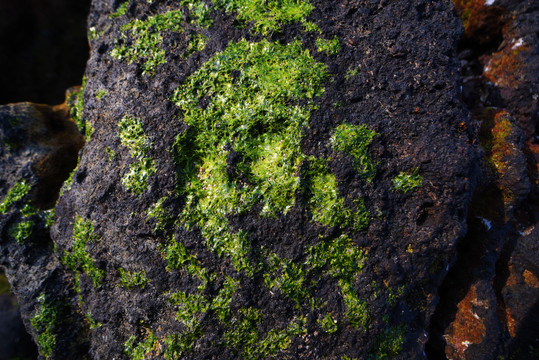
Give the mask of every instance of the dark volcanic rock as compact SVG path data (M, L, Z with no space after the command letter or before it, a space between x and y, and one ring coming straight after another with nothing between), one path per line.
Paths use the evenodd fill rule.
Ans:
M305 8L269 15L261 2L246 12L231 3L157 1L93 1L89 22L92 38L84 92L84 118L95 130L85 146L70 190L60 196L52 236L78 294L70 299L88 319L90 358L139 358L232 359L243 358L423 358L429 320L437 301L436 288L454 261L457 241L465 234L467 207L477 177L466 111L459 98L458 63L455 50L462 28L449 2L367 0L327 2L297 2Z
M76 164L78 150L82 147L83 139L75 124L69 117L69 109L65 104L53 107L30 103L19 103L0 106L0 166L3 170L0 180L1 184L0 223L1 244L0 263L19 301L22 318L27 328L41 347L40 353L45 356L54 356L58 358L84 358L86 338L80 316L74 311L70 303L75 295L70 279L65 276L65 270L54 254L49 229L54 217L53 207L60 187Z

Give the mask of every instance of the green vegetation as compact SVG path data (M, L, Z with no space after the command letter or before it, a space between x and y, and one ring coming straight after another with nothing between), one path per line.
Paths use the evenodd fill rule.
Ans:
M404 324L400 324L385 329L376 339L376 343L371 350L369 360L383 360L394 359L401 351L406 340L405 335L409 328Z
M202 282L202 288L204 288L208 282L214 279L214 277L207 273L205 268L201 267L197 259L192 255L188 251L184 246L173 237L172 237L165 246L160 247L160 250L163 256L168 262L167 271L183 269L188 275L196 277Z
M266 336L262 339L257 327L262 319L262 314L258 309L252 308L240 309L241 314L238 318L234 318L231 323L231 329L224 334L224 342L227 347L233 348L241 352L242 358L248 360L255 360L267 358L275 355L280 350L285 350L291 345L291 337L301 335L306 332L305 327L305 318L296 318L291 321L285 329L279 330L274 329L270 330Z
M150 353L155 350L157 343L157 339L153 331L150 331L147 337L143 341L139 342L135 345L137 337L133 335L129 337L127 341L124 344L124 352L130 359L135 360L143 360L151 358Z
M296 305L299 309L303 303L310 300L312 289L307 285L306 277L308 270L301 264L297 264L286 259L281 259L274 254L270 254L267 259L268 267L267 271L264 274L264 281L267 287L271 290L276 290L278 289L285 295L296 302Z
M45 227L48 229L50 229L54 223L55 219L55 208L48 210L42 212L41 214L43 215L45 222Z
M66 267L73 271L78 271L79 268L91 278L95 287L100 286L105 275L104 271L95 266L92 259L86 249L86 244L91 241L98 241L97 237L94 233L94 228L91 221L84 221L78 214L75 218L73 229L73 248L71 252L65 252L62 261Z
M37 299L38 305L35 314L30 320L31 324L38 334L37 339L40 354L47 359L51 358L52 353L56 346L56 335L54 334L60 320L59 307L47 300L46 295L42 293Z
M346 74L345 75L345 79L348 80L351 78L356 76L360 74L361 71L359 67L351 68L353 67L349 68Z
M205 47L207 42L207 37L201 34L191 34L189 38L189 40L187 48L183 54L182 55L183 58L186 58L192 55L193 53L198 52L204 50Z
M161 198L153 205L147 210L147 214L148 218L155 218L156 224L154 228L154 232L158 233L159 232L163 232L167 226L173 221L172 217L168 215L166 210L162 204L169 198L166 196Z
M335 239L324 239L318 244L309 249L309 256L306 262L311 268L319 273L323 271L332 277L338 279L340 290L347 308L345 315L352 326L357 327L367 328L369 317L367 309L367 302L359 298L353 285L354 280L362 271L365 265L366 255L364 251L356 245L344 234Z
M404 193L408 193L413 191L422 186L423 180L419 173L417 169L412 172L412 174L408 174L404 172L399 173L392 181L393 183L393 188L400 191Z
M185 326L191 330L192 330L199 325L199 320L210 308L210 300L203 295L195 294L189 294L182 291L179 291L172 294L169 298L170 303L177 306L178 310L176 314L176 320L182 321Z
M361 177L369 182L371 182L376 173L376 163L372 160L368 151L368 147L372 141L377 135L376 131L371 130L365 125L363 124L359 126L345 123L338 126L330 140L333 149L340 152L344 152L352 156L354 160L355 167Z
M207 28L212 25L213 21L210 15L211 10L204 2L200 1L184 0L180 0L180 6L187 6L189 11L188 16L189 22L196 24L203 28Z
M310 195L309 206L312 212L312 220L327 226L349 226L358 231L364 230L367 226L369 221L369 213L364 204L362 198L355 199L354 203L355 211L345 206L343 198L339 196L336 177L330 171L325 161L321 159L311 159L309 166L306 188L309 195Z
M104 89L99 89L96 93L95 98L96 96L96 99L100 100L106 96L108 95L108 91Z
M24 179L21 180L12 187L11 187L3 201L0 204L0 214L5 214L13 204L22 199L26 195L28 194L31 188L29 184L28 185Z
M92 330L98 328L102 326L102 323L99 322L93 319L91 312L87 312L86 314L86 318L90 326L91 331Z
M198 225L210 249L221 255L229 256L237 270L243 270L252 274L254 269L247 258L250 252L246 232L233 233L229 228L227 216L244 212L257 203L263 203L262 215L275 216L280 212L286 212L294 205L295 193L299 186L299 165L303 157L300 146L302 132L314 107L311 99L323 93L322 83L327 75L325 65L316 62L298 41L284 45L263 40L259 43L249 43L243 40L230 46L209 60L179 88L174 93L173 100L183 113L183 119L191 128L178 136L175 146L175 158L179 170L180 186L179 191L187 195L187 204L180 217L188 229ZM236 152L244 159L237 165L239 173L248 178L248 184L239 184L228 176L227 167L228 148ZM204 97L210 99L210 103L204 110L198 106L199 99ZM305 99L305 106L294 105L301 99Z
M108 146L105 150L105 151L108 155L111 162L115 159L117 155L115 151L109 147Z
M12 225L9 231L9 235L16 240L18 244L24 244L25 242L32 234L35 222L31 220L27 220L29 221L24 221L16 223L17 224Z
M126 14L127 12L130 0L128 0L121 3L115 12L109 15L109 18L112 19L120 17Z
M337 332L338 328L337 320L334 320L330 313L329 312L326 316L321 319L318 320L318 322L324 331L329 334L333 334L333 333Z
M22 216L25 217L27 217L38 214L38 210L30 204L28 203L23 206L23 207L20 211Z
M336 55L338 54L340 50L339 40L336 36L332 39L328 40L321 37L317 38L316 42L315 43L318 52L324 52L328 55Z
M130 156L136 160L129 166L130 171L122 177L122 184L129 190L139 196L148 189L148 179L156 173L156 160L146 156L150 150L152 145L145 133L140 119L127 115L119 122L119 136L122 144L130 149Z
M296 0L292 1L286 0L212 0L218 9L228 12L236 12L238 20L245 23L254 22L254 30L263 35L268 35L275 31L280 31L283 26L287 24L301 22L307 31L319 31L318 27L314 23L307 22L307 18L315 7L307 0Z
M86 78L85 75L82 79L82 84L79 90L76 91L71 94L70 95L67 100L67 104L70 108L70 115L76 123L79 130L86 137L86 141L88 141L92 134L94 130L90 123L89 123L83 118L84 104L84 91L86 84Z
M130 272L120 267L118 270L120 274L120 286L130 289L136 287L144 288L146 284L149 280L147 279L145 269L137 272Z
M153 76L158 65L166 63L165 50L161 48L163 40L161 32L170 31L178 33L183 31L181 24L183 20L183 13L179 10L175 10L149 17L145 20L136 19L121 27L122 35L124 39L124 43L115 46L111 53L112 57L119 60L126 60L130 63L135 63L142 60L141 66L144 74Z
M200 327L197 327L191 331L186 332L182 333L177 333L169 335L165 338L165 342L166 348L164 354L165 360L173 360L180 359L182 355L192 350L194 346L196 341L203 335L202 331Z

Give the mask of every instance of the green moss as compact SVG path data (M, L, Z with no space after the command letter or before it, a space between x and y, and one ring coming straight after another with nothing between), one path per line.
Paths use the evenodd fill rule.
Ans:
M181 57L186 58L192 55L193 53L198 52L204 50L205 47L207 42L207 37L201 34L191 34L189 38L189 40L187 48Z
M214 276L210 275L199 263L195 256L191 255L185 247L173 237L165 245L159 248L163 256L167 261L167 269L168 271L181 269L191 276L197 277L201 281L203 288L210 281L214 279Z
M400 191L404 193L408 193L413 191L422 186L423 180L419 174L417 169L412 172L412 174L408 174L404 172L399 173L392 181L393 183L393 189Z
M211 301L205 296L198 294L191 294L181 291L179 291L172 294L169 298L169 302L174 305L177 306L178 310L176 314L176 320L181 321L188 328L192 330L199 325L199 320L210 308Z
M84 221L78 214L75 218L73 229L73 246L71 252L65 252L62 261L66 267L73 271L77 271L80 269L91 278L95 287L100 286L105 275L104 271L95 266L92 259L86 249L86 244L91 241L94 242L99 240L94 233L94 228L91 221Z
M326 316L318 320L318 322L322 328L326 333L331 334L335 333L338 329L338 325L336 319L335 321L329 312Z
M351 68L353 67L349 68L346 74L345 75L345 79L348 80L351 78L356 76L360 74L361 71L359 67Z
M147 210L147 214L148 218L153 218L156 220L156 224L154 228L154 232L158 233L159 232L163 232L169 224L170 225L173 221L172 216L169 216L163 204L168 198L167 196L161 198Z
M97 39L104 34L104 31L99 31L94 27L90 27L88 31L87 37L89 41L92 41Z
M96 93L95 97L99 100L103 99L104 97L108 95L108 91L104 89L99 89Z
M23 207L20 211L22 216L25 217L27 217L38 214L38 210L30 204L28 203L23 206Z
M59 307L48 300L47 299L45 294L41 294L37 299L38 304L34 315L30 320L31 324L38 334L37 339L40 355L47 359L51 358L52 353L56 346L56 337L55 332L58 326L60 320Z
M164 353L165 360L173 360L180 359L182 355L191 351L195 345L196 341L203 335L202 331L200 327L195 327L193 330L182 333L177 333L169 335L165 338L164 342L166 346Z
M254 44L243 41L229 45L226 49L209 60L179 88L174 93L173 100L182 111L184 120L191 128L179 135L175 145L175 158L179 169L180 187L179 191L187 195L187 203L181 218L188 228L199 226L210 248L218 253L229 256L237 269L250 272L254 270L247 258L251 250L244 232L233 233L229 228L227 216L244 212L257 203L263 202L262 215L274 216L280 212L287 212L294 204L296 190L299 184L299 165L303 156L300 145L303 128L307 123L312 109L312 98L322 94L322 82L327 77L326 66L315 62L308 52L303 50L299 41L284 45L263 41ZM238 153L243 160L237 166L239 172L248 179L248 183L238 183L227 174L227 160L229 149ZM204 109L198 107L198 100L207 97L211 103ZM304 106L296 105L300 99L306 99Z
M129 165L130 171L124 175L122 179L122 183L128 190L132 191L135 195L140 195L148 190L148 184L149 178L153 176L157 172L156 165L156 161L151 158L142 158Z
M103 325L99 322L93 319L91 312L88 312L85 314L91 330L99 328Z
M182 0L180 2L180 6L186 6L189 11L188 16L189 22L196 24L203 28L207 28L212 25L213 21L210 15L211 10L203 1Z
M86 122L83 117L84 105L84 91L86 84L86 77L83 75L81 87L78 91L74 92L69 96L67 100L67 104L70 108L70 115L76 123L79 130L82 134L87 134L86 126Z
M257 360L275 356L279 350L285 350L290 346L292 337L301 335L306 332L304 325L306 319L302 318L292 319L286 328L281 330L271 329L263 339L258 330L258 326L262 319L262 314L259 309L252 308L240 309L240 316L232 320L231 329L224 334L224 342L225 346L236 349L240 353L242 358L248 360Z
M129 190L139 196L148 189L148 179L156 173L156 161L146 155L150 150L152 145L145 133L140 119L127 115L119 122L119 136L122 144L130 149L130 156L136 160L129 166L129 171L122 178L122 184Z
M296 0L292 1L288 0L212 0L217 8L229 12L236 12L238 20L245 23L254 22L253 29L263 35L267 35L275 31L280 31L284 25L292 23L303 22L308 31L315 31L319 29L314 24L307 22L307 18L315 7L307 0Z
M27 239L32 235L33 229L35 225L35 221L29 220L28 221L24 221L16 223L17 224L12 225L9 231L9 235L13 238L20 244L24 244Z
M130 0L128 0L121 3L115 12L109 15L109 18L112 19L120 17L126 14L127 12Z
M166 63L165 51L162 47L163 38L161 32L170 31L178 33L183 31L181 24L183 21L183 13L179 10L174 10L164 13L149 17L145 20L136 19L121 27L122 35L125 41L120 44L116 44L114 48L111 52L112 57L119 60L126 60L130 63L136 63L141 62L143 73L148 75L153 76L158 65Z
M354 160L355 167L361 177L369 182L371 182L375 175L376 171L376 163L372 160L368 150L369 145L377 135L376 131L371 130L365 125L361 125L359 126L346 123L340 125L335 129L334 134L330 140L333 149L340 152L344 152L352 156Z
M306 190L309 195L309 205L312 215L312 220L321 224L329 226L336 226L351 227L357 231L363 230L367 227L369 220L369 213L364 204L362 198L355 199L354 204L355 210L344 205L344 198L339 196L336 177L330 171L326 163L323 159L311 159L307 176Z
M297 307L300 308L302 304L309 300L311 296L312 290L310 286L308 286L306 275L307 275L308 269L300 263L298 264L285 259L280 259L274 254L270 254L267 260L268 268L264 275L264 281L267 287L271 290L279 290L286 296L295 301Z
M28 194L31 188L29 184L28 185L24 179L21 180L12 187L11 187L3 201L0 204L0 214L5 214L13 204L21 200L24 196Z
M367 308L368 306L367 302L363 299L359 298L353 285L352 286L352 282L344 279L339 279L339 285L343 298L345 304L347 309L346 310L345 315L348 319L351 325L357 328L361 327L365 330L367 329L369 322L369 313Z
M137 343L137 337L133 335L129 337L127 341L124 344L124 353L132 360L144 360L149 358L152 356L147 356L153 351L154 351L157 344L157 338L152 330L144 340Z
M109 147L108 146L105 150L105 151L108 155L111 162L115 159L117 155L115 151Z
M234 294L239 288L239 281L236 280L227 276L226 276L223 285L218 294L213 300L211 304L211 309L223 324L228 324L230 319L231 313L230 303Z
M328 55L336 55L338 54L340 50L339 40L336 36L332 39L324 39L321 37L317 38L317 39L315 43L318 52L324 52Z
M145 269L137 272L130 272L120 267L118 270L120 274L120 286L130 289L136 287L144 288L146 284L150 281L147 279Z
M409 329L406 324L401 324L386 328L377 338L376 342L370 352L369 360L381 360L394 359L398 355L399 355L406 340L405 335Z

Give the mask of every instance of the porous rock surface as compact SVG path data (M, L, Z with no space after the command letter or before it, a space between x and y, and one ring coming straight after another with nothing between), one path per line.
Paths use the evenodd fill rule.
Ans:
M90 332L90 357L102 359L143 356L224 359L277 357L282 358L423 358L427 324L436 302L436 287L454 259L456 242L466 231L466 208L475 182L474 153L466 131L459 130L459 124L466 121L466 112L460 100L455 47L461 28L449 2L412 1L400 2L359 1L315 2L306 20L318 25L320 32L307 30L296 20L269 31L238 19L236 14L209 2L199 5L209 9L210 25L197 23L196 4L180 6L174 1L130 2L122 13L115 2L94 1L88 25L96 32L86 73L84 118L95 130L82 151L71 189L59 199L52 234L58 254L74 254L77 233L82 225L92 227L92 240L84 243L94 267L79 263L72 267L73 284L80 289L80 313L89 314L96 325ZM228 179L215 185L204 176L215 177L202 149L184 161L174 159L190 152L188 132L207 131L220 126L219 121L206 128L188 119L190 107L173 101L206 62L224 63L234 44L255 44L287 46L296 40L314 64L325 64L326 74L312 100L313 107L298 133L300 149L290 175L300 184L286 195L287 207L276 205L270 189L238 212L214 203L209 186L223 186L222 192L268 187L273 178L250 177L233 157L246 157L233 134L227 144L213 139L219 157L226 154ZM309 200L316 195L308 186L312 159L328 159L329 174L334 174L344 206L354 209L353 200L361 197L369 214L367 227L349 223L316 221ZM165 61L147 68L147 54L134 59L119 55L116 49L137 47L137 34L125 30L134 19L144 20L181 9L180 25L184 31L166 30L159 32ZM329 142L339 124L365 125L378 134L367 147L376 169L369 180L356 169L351 155L334 150ZM345 254L352 254L355 269L350 281L332 260L317 267L309 263L315 248L338 254L339 239L344 239ZM422 185L406 193L395 188L392 180L401 173L413 174L415 170L422 178ZM216 234L211 216L189 222L189 212L204 211L205 200L216 218L224 211L222 227ZM128 120L145 143L140 150L121 137ZM318 39L338 39L340 51L335 55L317 49ZM198 33L208 38L205 47L184 56L189 40ZM240 87L242 72L250 70L248 62L242 67L218 75L231 77L233 86ZM201 110L212 109L219 97L196 92ZM300 95L286 99L287 105L309 106L310 98ZM270 124L258 123L255 137L273 135ZM143 156L149 167L137 183L137 165ZM161 208L167 221L148 214L162 198ZM195 195L184 187L195 187L197 178L206 186ZM130 285L121 276L126 274L146 278ZM271 215L264 214L263 201L276 208ZM241 104L230 104L230 111L242 111ZM173 265L170 253L181 259ZM193 177L185 167L196 167Z
M11 227L25 217L22 209L28 201L43 211L53 206L59 184L44 187L37 148L26 151L4 147L2 200L23 178L32 188L1 217L2 264L21 302L22 316L45 358L141 359L145 358L226 359L290 358L295 359L424 359L431 317L438 302L437 290L456 258L458 241L467 233L467 209L479 176L476 137L461 95L457 49L462 27L449 1L314 1L303 17L275 17L275 23L262 23L273 14L256 1L263 18L250 18L231 2L132 1L124 3L94 0L89 19L91 54L87 65L82 120L88 130L77 168L56 204L56 219L49 238L45 214L33 213L36 229L26 241L16 241ZM454 323L447 326L447 336L458 332L460 344L475 341L475 335L456 331L459 324L474 326L467 309L484 305L483 298L496 296L489 284L494 275L486 273L467 288ZM528 265L534 256L516 249L509 266L515 274L502 292L507 304L517 302L510 287L523 282L536 290L537 274ZM337 144L340 129L354 129L362 141L342 151ZM53 111L29 104L0 108L11 115ZM530 184L502 174L498 177L521 192L520 201L529 190ZM537 232L529 229L520 245L533 248ZM525 135L516 128L509 136L520 150ZM76 154L81 135L71 133L69 154ZM499 328L485 328L485 334L500 342ZM518 114L502 118L514 125L521 120ZM401 187L402 181L420 178L419 184ZM492 258L485 258L485 268L494 271ZM521 152L507 155L523 163ZM22 122L5 128L3 138ZM458 348L447 350L447 356L458 356ZM57 321L40 321L53 312ZM485 357L502 353L494 346ZM484 317L497 315L484 306ZM43 188L52 188L50 197L43 196ZM525 310L513 314L521 322ZM360 161L352 156L363 148ZM492 239L485 246L497 251Z

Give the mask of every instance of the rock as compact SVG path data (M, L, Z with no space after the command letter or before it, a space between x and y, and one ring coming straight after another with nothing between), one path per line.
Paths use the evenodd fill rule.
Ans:
M298 3L305 8L269 14L262 3L253 2L255 11L244 11L232 2L151 2L93 2L88 25L94 34L84 90L84 118L95 130L83 151L71 188L59 198L52 236L72 278L80 281L80 313L91 317L90 354L92 358L270 358L423 358L429 320L437 301L436 289L454 260L456 242L464 235L467 206L477 177L476 154L468 133L458 127L467 120L458 85L455 45L461 29L448 4L417 0L402 2L359 1Z
M0 224L1 244L0 263L19 301L22 320L40 347L40 354L45 357L70 358L70 353L74 354L72 358L84 358L86 340L83 336L80 315L70 309L70 301L75 296L71 279L66 278L64 269L55 255L49 230L54 218L54 206L61 186L77 162L77 154L83 143L83 138L69 114L67 105L51 106L29 103L17 103L0 106L0 166L3 170L0 180L2 184L0 196Z

